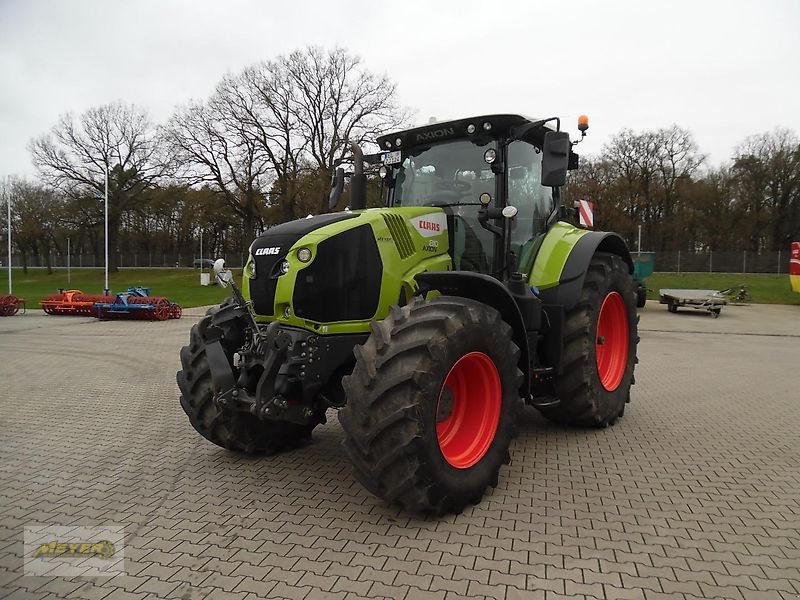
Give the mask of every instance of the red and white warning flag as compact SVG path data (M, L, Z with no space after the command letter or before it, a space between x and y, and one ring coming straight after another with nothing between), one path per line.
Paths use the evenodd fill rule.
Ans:
M593 203L585 200L578 200L579 217L579 221L581 225L589 229L593 228L593 213L594 207Z

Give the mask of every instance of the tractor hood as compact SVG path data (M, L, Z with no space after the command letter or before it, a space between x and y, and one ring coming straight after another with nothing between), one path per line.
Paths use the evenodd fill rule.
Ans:
M251 246L251 255L256 256L285 254L291 248L294 243L307 234L331 224L357 217L357 213L339 212L340 213L325 214L298 219L275 226L269 229L255 240Z
M366 326L383 305L396 304L410 293L413 274L419 270L447 270L450 266L447 216L441 208L431 206L371 209L322 215L297 220L272 227L252 243L245 275L244 287L258 317L267 320L277 319L304 327L334 323L353 322L353 332ZM400 290L404 284L406 288L404 297Z

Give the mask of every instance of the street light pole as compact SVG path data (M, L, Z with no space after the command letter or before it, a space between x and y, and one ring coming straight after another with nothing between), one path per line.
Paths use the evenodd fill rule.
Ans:
M11 199L6 185L4 189L4 194L7 205L7 215L8 237L8 291L9 295L12 294L12 274L11 265L12 253L12 236L11 213Z
M109 295L108 272L108 262L109 258L108 249L108 197L109 175L109 168L108 161L106 161L105 178L104 214L104 243L105 247L104 249L105 259L104 282L104 294Z
M67 260L68 282L68 286L71 286L71 275L70 250L70 238L68 235L67 240Z

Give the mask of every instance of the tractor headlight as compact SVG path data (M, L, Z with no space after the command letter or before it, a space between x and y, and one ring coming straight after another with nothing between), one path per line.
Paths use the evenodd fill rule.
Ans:
M256 279L256 266L255 261L251 258L247 264L245 268L245 276L251 279Z
M307 263L312 259L312 253L310 249L305 247L301 247L297 252L297 257L300 262Z
M290 268L289 262L285 260L283 260L280 264L279 268L281 276L282 275L286 274L289 272Z
M495 162L497 158L497 154L495 148L490 148L485 151L484 156L484 160L487 164L491 165Z

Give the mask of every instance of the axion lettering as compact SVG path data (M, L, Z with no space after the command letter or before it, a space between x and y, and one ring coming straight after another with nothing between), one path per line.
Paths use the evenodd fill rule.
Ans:
M418 133L416 135L416 141L428 141L450 136L454 134L454 130L453 126L448 128L445 128Z

